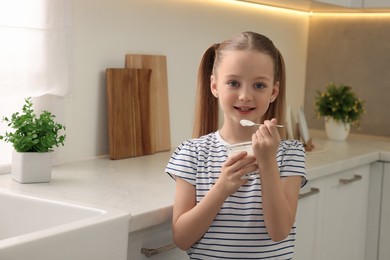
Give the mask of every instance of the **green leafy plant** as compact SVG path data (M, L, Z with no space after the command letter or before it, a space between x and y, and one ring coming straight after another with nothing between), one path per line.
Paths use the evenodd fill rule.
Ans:
M15 112L11 118L3 117L2 121L7 123L12 128L16 130L13 132L6 132L4 136L0 135L0 139L13 144L14 149L18 152L46 152L51 151L54 146L63 145L67 135L61 135L60 132L65 130L65 126L54 121L55 116L44 109L38 118L32 109L33 104L30 97L25 99L25 103L23 106L23 113Z
M326 86L326 91L322 92L318 91L315 100L315 111L318 117L330 117L339 122L348 123L359 125L360 123L361 116L365 113L364 102L357 97L351 86L342 84L338 85L331 83Z

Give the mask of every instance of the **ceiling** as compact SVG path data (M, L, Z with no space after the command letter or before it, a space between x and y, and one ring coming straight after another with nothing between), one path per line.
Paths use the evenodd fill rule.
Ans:
M238 1L267 5L277 7L302 11L312 12L319 13L375 13L384 13L390 12L390 3L388 8L349 8L342 6L328 4L312 0L247 0L249 1L243 0Z

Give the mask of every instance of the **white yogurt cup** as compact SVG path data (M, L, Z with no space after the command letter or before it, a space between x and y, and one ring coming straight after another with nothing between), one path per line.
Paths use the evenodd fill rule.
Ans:
M252 143L250 142L242 142L244 143L239 143L231 145L227 145L226 147L228 156L235 154L242 151L246 151L248 154L249 155L253 155Z
M253 155L252 142L242 142L244 143L239 143L231 145L227 145L226 148L228 157L229 156L230 156L237 153L242 151L246 151L248 155ZM254 179L258 173L258 169L256 172L249 173L243 176L242 179Z

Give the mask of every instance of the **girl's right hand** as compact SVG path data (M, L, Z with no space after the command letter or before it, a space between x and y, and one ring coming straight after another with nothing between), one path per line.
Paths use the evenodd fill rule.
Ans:
M253 156L248 156L247 152L243 151L236 154L231 155L222 165L221 173L215 185L218 186L225 196L227 197L234 193L243 185L249 180L246 179L242 179L242 177L249 173L256 171L258 167L256 163L256 158Z

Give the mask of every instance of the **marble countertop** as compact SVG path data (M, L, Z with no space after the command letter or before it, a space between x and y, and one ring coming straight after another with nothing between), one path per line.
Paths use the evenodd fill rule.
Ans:
M97 207L115 208L131 214L129 232L135 231L166 222L171 219L175 188L175 182L164 171L173 150L140 157L118 160L111 160L107 157L70 163L54 167L52 173L52 179L51 183L20 184L12 180L10 174L0 175L0 188L20 192L42 196L52 199L59 199L86 204ZM310 131L315 147L313 151L306 154L307 175L309 180L323 177L327 175L376 161L390 161L390 138L358 135L351 134L346 141L342 142L327 140L323 131Z

